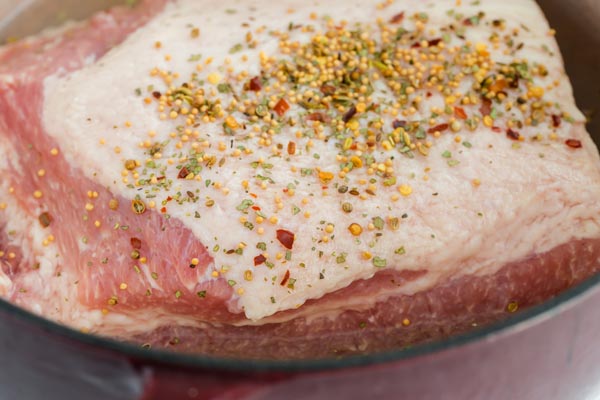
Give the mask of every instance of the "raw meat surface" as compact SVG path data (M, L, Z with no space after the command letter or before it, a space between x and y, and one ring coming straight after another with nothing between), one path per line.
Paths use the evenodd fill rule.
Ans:
M297 358L389 349L462 332L548 298L596 273L600 265L600 166L597 149L585 131L583 115L577 110L553 35L534 1L485 2L457 7L455 1L426 2L401 0L381 6L356 1L253 3L146 0L133 9L121 8L0 49L0 169L4 177L0 184L0 294L23 307L82 330L155 345L228 356ZM321 71L320 84L302 83L314 70L302 59L309 54L317 65L340 70L340 80Z

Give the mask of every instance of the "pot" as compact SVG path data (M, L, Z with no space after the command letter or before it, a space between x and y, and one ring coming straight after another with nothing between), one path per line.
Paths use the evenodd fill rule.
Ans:
M367 354L340 359L289 361L215 359L198 355L177 354L159 350L150 350L78 332L32 314L0 300L0 397L8 399L166 399L390 399L571 399L600 399L600 275L541 305L518 313L501 323L446 340L381 354ZM556 30L580 108L591 114L600 107L600 32L594 24L600 17L600 3L596 0L580 0L568 3L560 0L538 0ZM118 1L32 0L0 0L0 40L34 33L45 27L69 18L81 18ZM591 120L589 128L596 143L600 145L600 118Z

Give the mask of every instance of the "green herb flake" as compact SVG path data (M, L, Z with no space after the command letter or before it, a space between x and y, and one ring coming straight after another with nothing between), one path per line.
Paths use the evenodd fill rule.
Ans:
M373 258L372 262L375 267L379 268L383 268L387 266L387 261L385 258L381 258L377 256Z
M222 84L218 84L217 87L218 92L223 94L232 92L231 91L231 88L230 84L224 83L220 83Z
M245 199L235 208L239 211L246 211L250 206L254 205L254 202L252 200L248 199Z
M242 50L243 49L243 45L238 43L239 44L234 45L229 51L229 54L234 54Z
M380 217L377 217L373 218L373 225L374 225L376 229L381 230L383 229L385 224L384 220Z
M400 247L395 250L395 254L400 255L404 255L406 252L404 246L402 246Z

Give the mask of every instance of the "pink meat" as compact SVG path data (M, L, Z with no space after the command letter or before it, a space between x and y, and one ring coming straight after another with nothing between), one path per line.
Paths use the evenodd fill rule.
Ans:
M202 278L212 261L203 244L178 220L164 218L157 210L134 216L130 202L114 196L110 191L84 176L78 166L69 164L60 153L52 155L50 150L57 146L42 129L43 81L48 75L79 69L90 56L98 58L161 10L165 1L147 1L144 5L133 10L121 8L99 15L56 36L44 36L10 46L0 54L0 137L10 142L17 152L20 165L13 165L8 172L8 178L21 208L37 219L40 205L53 217L53 223L46 229L54 235L65 263L60 268L74 271L78 277L78 302L92 309L115 308L122 312L135 312L157 308L175 315L191 315L207 324L202 328L167 326L143 336L131 337L124 333L122 339L182 350L229 356L287 358L345 354L363 350L375 351L404 346L461 332L506 317L509 302L524 307L537 304L596 273L600 266L600 240L575 241L506 266L494 275L483 277L465 277L449 281L433 289L410 296L399 296L380 303L370 310L345 311L335 318L319 317L308 320L298 313L307 314L349 297L367 297L387 286L399 286L426 273L427 266L416 272L381 272L368 281L358 281L344 289L308 303L299 311L286 311L289 322L256 326L234 327L232 323L243 321L243 315L229 312L232 288L222 279L209 284ZM11 239L3 235L0 239L0 248L15 252L18 256L12 260L1 259L2 272L18 283L22 277L20 269L31 260L22 259L18 248L8 247ZM75 209L70 205L87 203L95 205L88 217L102 220L101 228L96 228L82 219L82 209ZM15 291L9 297L19 304L28 305L27 299L36 293L18 292L15 284ZM135 251L152 261L146 267L157 279L142 272L144 265L131 254ZM36 189L48 194L38 200L32 195ZM154 279L161 289L147 292ZM111 198L119 201L116 209L108 208ZM196 267L188 263L193 257L201 261ZM89 191L99 193L96 199L88 199ZM47 172L42 179L38 175L39 168ZM127 281L126 291L120 286Z
M136 337L135 341L169 347L178 351L195 351L217 356L285 359L341 356L365 351L374 352L396 349L444 338L469 331L503 319L517 308L522 309L542 302L600 271L600 240L582 240L562 245L546 253L532 256L526 260L509 264L494 275L483 277L465 277L452 280L433 289L410 296L399 296L378 304L368 311L346 311L333 320L326 317L307 322L304 318L297 318L287 323L250 327L213 327L202 329L179 327L167 327L147 335ZM337 296L367 296L361 288L362 283L358 282L341 292L330 295L312 304L316 308L329 298ZM376 280L381 285L385 279L390 285L393 278L388 275Z
M202 244L178 220L166 220L156 212L148 212L138 217L130 212L131 202L117 198L119 206L116 210L109 209L109 200L114 197L104 188L84 177L77 166L69 165L61 155L53 156L50 151L57 146L43 131L41 123L44 78L64 69L73 70L81 67L88 56L99 57L120 42L162 8L164 1L152 1L133 10L118 8L109 13L96 16L84 25L77 26L61 34L58 39L45 37L15 45L0 55L0 74L9 75L12 79L0 80L0 129L2 136L11 142L19 156L20 163L24 168L13 166L8 175L16 199L24 210L36 210L40 205L54 218L49 230L56 237L61 253L69 263L62 268L77 268L79 278L78 293L81 304L95 308L105 308L115 299L120 309L134 309L161 306L167 311L197 315L199 319L209 321L226 321L237 317L228 313L225 304L231 295L231 287L224 281L204 286L197 284L211 260ZM134 269L137 261L130 256L134 250L152 260L149 271L159 278L162 290L147 294L148 278ZM91 216L106 216L103 226L98 230L82 219L82 210L76 210L71 205L88 201L88 191L99 193ZM197 258L202 262L194 269L180 261ZM15 293L15 301L26 304L29 293ZM197 293L205 290L211 295L199 303ZM32 195L36 190L53 194L37 199ZM93 244L88 250L80 251L81 241ZM128 281L128 290L120 290L120 284ZM47 172L42 179L37 173L40 168Z

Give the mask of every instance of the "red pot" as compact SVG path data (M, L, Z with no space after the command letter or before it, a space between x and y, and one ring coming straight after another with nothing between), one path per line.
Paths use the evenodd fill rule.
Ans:
M144 349L80 333L45 320L0 300L0 398L5 399L343 399L532 399L595 399L600 397L600 275L542 305L519 313L503 323L448 340L383 354L369 354L342 359L284 362L216 359ZM593 0L570 2L555 0L539 0L552 24L559 32L559 39L580 107L585 110L600 109L600 33L595 23L600 19L600 2ZM69 16L82 17L93 8L104 7L111 1L41 1L3 0L0 4L0 37L19 36L33 32L54 21L58 10L67 11ZM600 120L596 119L589 126L595 139L600 145Z

